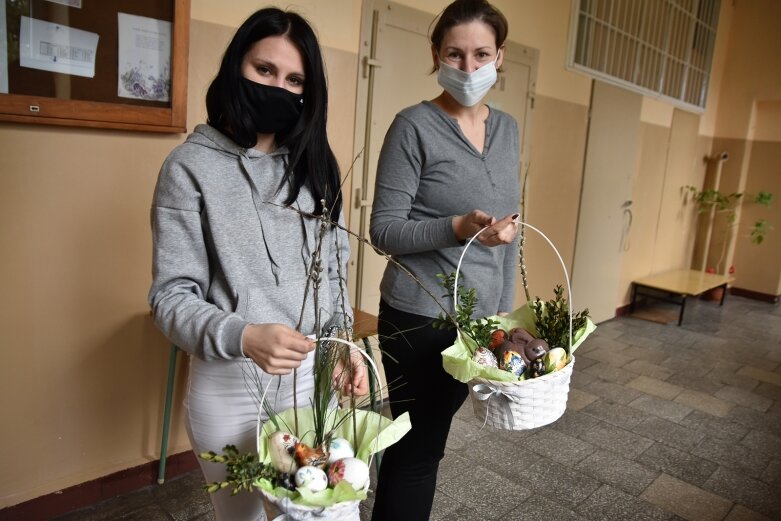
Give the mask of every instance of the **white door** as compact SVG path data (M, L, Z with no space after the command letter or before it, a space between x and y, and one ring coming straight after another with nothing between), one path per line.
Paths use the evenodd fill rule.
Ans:
M367 240L377 162L385 134L395 115L403 108L437 96L441 91L435 75L431 73L432 63L428 33L434 15L390 2L366 0L362 27L356 124L355 152L363 151L353 170L352 198L353 208L350 214L350 229ZM527 159L529 111L532 106L538 51L508 41L503 67L503 72L488 97L488 104L515 116L521 130L523 159ZM362 240L353 238L348 284L353 305L357 308L376 315L380 299L379 285L387 261Z
M589 307L591 319L597 323L613 318L616 310L623 254L622 233L625 225L624 210L631 201L631 179L637 168L638 144L642 96L625 89L594 80L589 128L572 274L573 311Z

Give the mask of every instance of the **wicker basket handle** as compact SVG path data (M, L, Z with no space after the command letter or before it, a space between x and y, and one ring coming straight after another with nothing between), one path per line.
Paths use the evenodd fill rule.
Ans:
M336 337L323 337L315 339L313 335L308 336L316 341L325 341L341 343L347 345L352 353L353 351L357 352L364 357L375 377L380 389L383 388L379 370L370 355L358 347L355 343ZM259 451L260 437L260 433L263 423L261 419L262 406L259 410L256 425L256 450ZM274 378L270 378L268 383L264 389L259 403L264 404L269 387ZM378 425L382 425L382 414L378 413ZM375 453L370 454L368 465L371 465ZM375 441L379 445L379 438ZM357 443L356 439L353 443Z
M562 267L566 283L568 299L569 325L569 345L567 351L570 355L573 343L573 322L572 313L573 307L570 280L566 266L559 252L551 240L539 229L527 223L522 222L518 217L513 222L522 226L530 228L536 232L548 243L555 253ZM486 226L469 239L464 248L459 259L453 285L453 296L454 306L457 312L458 300L458 294L457 290L458 278L463 259L468 248L472 243L487 228Z

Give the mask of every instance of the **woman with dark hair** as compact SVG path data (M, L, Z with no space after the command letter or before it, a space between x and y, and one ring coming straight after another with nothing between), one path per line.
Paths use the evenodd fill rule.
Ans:
M437 98L404 109L396 117L388 131L379 158L370 228L372 244L390 254L428 288L438 287L437 274L455 273L465 240L485 229L471 246L461 266L459 286L479 290L475 318L510 312L513 308L517 225L515 221L520 203L519 169L520 159L518 124L511 116L481 102L496 80L503 58L507 27L505 16L485 0L456 0L441 12L431 34L431 52L438 81L444 90ZM455 341L455 331L436 329L431 324L441 311L419 284L392 263L388 263L380 287L379 336L387 382L401 382L388 392L393 417L409 411L412 428L401 440L387 449L380 468L372 521L423 521L430 517L439 462L443 457L452 418L468 394L467 386L443 371L441 352ZM442 305L454 309L451 298Z
M238 30L227 48L220 68L207 93L208 124L197 125L190 137L170 153L161 168L152 206L153 254L153 281L149 296L156 324L171 341L191 355L186 401L186 426L194 452L218 451L230 443L243 452L255 451L257 419L268 419L259 403L258 388L265 389L274 378L265 400L272 410L280 412L294 406L294 392L300 405L309 405L313 390L312 368L314 344L309 335L322 335L315 329L317 308L321 324L351 322L351 308L346 300L344 275L349 254L346 233L331 225L319 246L320 220L304 215L325 213L334 221L341 221L340 173L326 135L327 92L323 63L317 39L309 24L299 15L272 7L255 12ZM211 495L218 521L265 520L260 494L231 495L227 488ZM342 382L345 393L366 394L367 388L365 367L356 360L353 381ZM207 482L223 481L226 466L199 460ZM317 253L322 260L318 292L309 291L313 258ZM294 387L292 370L298 370Z

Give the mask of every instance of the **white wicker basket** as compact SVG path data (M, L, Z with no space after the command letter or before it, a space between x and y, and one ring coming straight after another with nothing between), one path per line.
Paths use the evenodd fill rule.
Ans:
M506 430L519 430L532 429L552 423L562 416L566 408L570 381L575 361L574 355L568 364L560 370L540 377L519 382L502 382L476 378L469 383L469 392L475 415L488 426Z
M343 501L327 506L313 506L296 503L289 498L276 496L261 488L257 488L262 494L264 507L268 521L360 521L360 500ZM349 347L351 351L358 353L363 356L378 382L380 382L380 374L374 362L369 355L352 342L340 338L326 337L319 340L344 344ZM259 410L256 428L256 439L259 445L260 441L262 420ZM264 403L269 386L267 385L259 402ZM368 492L369 486L368 480L363 490ZM374 456L373 452L368 462L369 467Z
M542 236L556 253L564 272L568 294L570 327L568 352L571 356L568 364L560 370L538 377L515 382L506 382L477 378L469 381L469 392L475 415L485 425L504 430L521 430L537 428L552 423L561 417L565 412L570 382L575 360L571 353L573 342L573 325L571 287L566 267L560 254L548 237L532 225L516 220L517 224L530 228ZM455 280L457 286L459 271L466 250L482 231L482 229L466 245L458 263ZM454 284L454 295L458 295L457 288Z
M308 506L295 503L288 498L279 498L261 489L267 517L268 521L359 521L360 517L359 501L345 501L326 507L320 507Z

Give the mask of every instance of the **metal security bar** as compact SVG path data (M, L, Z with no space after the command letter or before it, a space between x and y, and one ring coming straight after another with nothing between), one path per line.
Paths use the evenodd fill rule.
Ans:
M651 96L663 98L687 109L701 112L705 106L719 12L719 0L573 0L573 20L570 37L569 67L601 79Z

